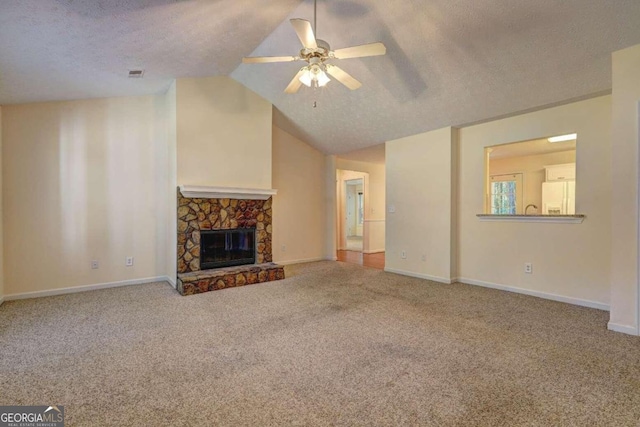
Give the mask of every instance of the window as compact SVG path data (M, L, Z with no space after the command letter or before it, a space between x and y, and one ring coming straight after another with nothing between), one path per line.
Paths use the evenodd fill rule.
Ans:
M522 174L514 174L512 175L499 175L491 176L490 202L491 210L490 214L505 215L513 215L521 213L522 195Z

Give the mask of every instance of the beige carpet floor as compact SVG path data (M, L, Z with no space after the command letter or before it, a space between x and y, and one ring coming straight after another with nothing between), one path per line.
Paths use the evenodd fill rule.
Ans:
M459 284L443 285L337 262L321 262L287 268L287 280L184 297L178 295L168 284L158 283L6 303L0 308L0 405L64 404L68 426L193 426L346 425L509 426L640 426L640 339L605 330L609 313L520 295Z

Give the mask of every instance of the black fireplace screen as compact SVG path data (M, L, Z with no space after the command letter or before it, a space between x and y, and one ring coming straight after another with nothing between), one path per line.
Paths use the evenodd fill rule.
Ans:
M255 242L255 229L249 229L216 230L206 231L201 231L200 267L202 270L230 266L249 264L254 264L256 259Z

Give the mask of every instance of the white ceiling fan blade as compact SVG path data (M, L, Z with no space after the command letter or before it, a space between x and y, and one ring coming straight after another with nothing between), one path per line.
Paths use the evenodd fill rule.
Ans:
M318 47L314 33L310 22L306 20L300 19L291 19L290 21L296 33L302 44L306 48L311 49L315 49Z
M303 83L300 81L300 77L305 73L307 67L303 67L296 75L289 84L286 88L284 92L289 94L293 94L297 92Z
M332 76L341 83L350 89L355 90L359 88L362 84L357 80L340 68L336 66L327 64L326 67L326 72Z
M242 61L244 63L265 63L286 62L291 62L300 58L292 56L279 56L277 57L244 57Z
M338 49L333 52L333 56L338 59L345 59L363 57L375 56L384 55L386 52L386 48L383 43L379 42L369 44L350 47L346 48Z

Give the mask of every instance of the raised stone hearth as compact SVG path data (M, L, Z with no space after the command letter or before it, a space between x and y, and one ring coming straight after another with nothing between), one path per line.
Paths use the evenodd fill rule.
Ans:
M273 263L266 263L224 268L187 273L178 275L177 287L179 292L183 295L191 295L211 291L271 281L284 279L284 271L283 267Z
M210 196L229 194L223 191L211 192L205 187L190 187L188 195L201 197L185 197L178 188L177 197L177 281L179 292L183 295L188 295L231 287L282 279L284 278L284 268L272 263L272 200L270 194L274 194L276 190L267 190L268 194L255 194L256 199L249 199L252 195L243 195L241 189L234 189L230 197L248 197L247 199L231 198L214 198ZM201 250L201 231L238 229L251 228L255 229L255 264L219 268L208 270L201 270L200 262Z

